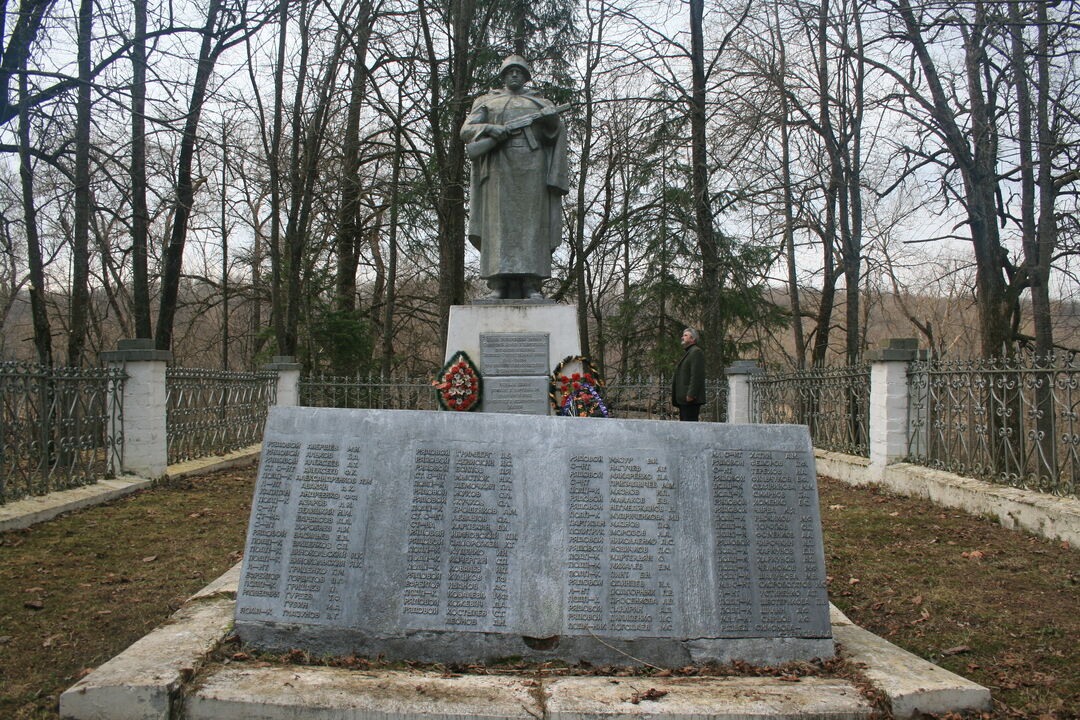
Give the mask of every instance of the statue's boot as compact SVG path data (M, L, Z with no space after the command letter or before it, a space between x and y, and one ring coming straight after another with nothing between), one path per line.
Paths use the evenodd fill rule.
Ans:
M540 291L542 282L542 279L538 278L528 278L522 280L523 290L523 296L529 299L543 299L543 296Z
M502 278L492 278L487 280L487 285L491 291L487 297L489 299L505 299L507 296L507 281Z

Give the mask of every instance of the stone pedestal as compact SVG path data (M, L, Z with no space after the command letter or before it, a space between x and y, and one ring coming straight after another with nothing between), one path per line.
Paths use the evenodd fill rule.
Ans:
M480 370L484 387L481 411L547 415L550 411L548 400L548 376L557 364L567 357L580 355L580 347L576 307L522 300L492 302L463 306L452 306L450 310L447 341L444 360L448 360L458 351L465 351Z

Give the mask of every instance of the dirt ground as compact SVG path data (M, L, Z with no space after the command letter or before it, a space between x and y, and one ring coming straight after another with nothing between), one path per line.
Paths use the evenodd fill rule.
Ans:
M830 597L855 622L901 646L991 688L995 702L992 718L1080 718L1080 550L1005 529L989 521L916 500L822 479L821 503ZM110 504L78 512L23 531L0 534L0 718L56 718L58 694L90 670L116 654L164 620L190 595L236 562L242 549L254 478L254 469L225 471L165 484Z

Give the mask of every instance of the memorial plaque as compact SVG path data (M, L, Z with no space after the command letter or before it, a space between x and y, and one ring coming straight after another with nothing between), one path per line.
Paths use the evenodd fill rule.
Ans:
M550 405L548 397L549 383L547 376L540 377L531 376L527 377L484 377L482 403L483 412L546 415L550 413Z
M480 368L485 380L492 376L547 376L551 371L549 364L549 333L480 333Z
M729 425L502 415L277 407L268 420L237 601L236 628L244 642L270 650L302 648L318 654L359 654L425 661L470 662L508 656L623 664L631 656L657 665L739 660L767 664L832 655L812 449L805 427Z

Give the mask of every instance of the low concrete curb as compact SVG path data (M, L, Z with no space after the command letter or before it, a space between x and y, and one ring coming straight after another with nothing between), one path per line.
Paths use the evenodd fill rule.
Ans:
M166 469L165 477L172 479L181 478L204 474L230 468L249 465L258 461L261 448L261 442L223 455L196 459L170 465Z
M891 464L875 474L871 469L869 459L817 449L815 453L818 473L854 485L879 484L896 493L928 499L944 507L961 509L970 513L993 518L1006 528L1021 529L1049 539L1067 542L1073 547L1080 549L1080 500L1066 498L994 484L908 463Z
M174 707L184 683L189 680L231 627L235 601L228 598L216 598L190 603L173 615L167 622L136 642L123 652L99 667L61 695L59 703L60 717L84 720L169 720L174 717Z
M150 487L154 481L132 476L122 476L117 478L102 480L94 484L51 493L47 495L28 498L0 506L0 532L27 528L35 524L49 520L61 514L104 503Z
M122 476L117 478L100 480L94 484L28 498L0 506L0 532L22 529L54 518L61 514L105 503L150 487L154 484L154 480L131 476ZM257 462L261 448L260 443L220 456L199 459L171 465L167 469L165 478L182 478Z
M77 720L191 720L242 718L355 720L375 718L549 718L553 720L592 720L620 716L675 720L768 717L843 720L870 717L872 709L849 682L831 679L805 678L794 684L770 678L623 678L601 677L554 678L540 682L500 676L443 676L435 673L354 671L317 667L261 668L250 666L224 668L193 686L184 686L230 630L241 567L240 562L197 593L168 621L60 695L60 717ZM988 709L990 698L988 690L915 656L855 626L834 606L831 610L834 637L843 647L843 655L862 669L867 678L887 696L898 719L916 717L918 713ZM652 688L654 700L643 694Z
M888 698L894 717L899 720L918 717L923 713L936 714L963 710L986 711L991 710L991 698L989 690L898 647L879 637L855 625L834 606L830 606L830 616L835 641L842 646L842 656L857 666L871 683Z

